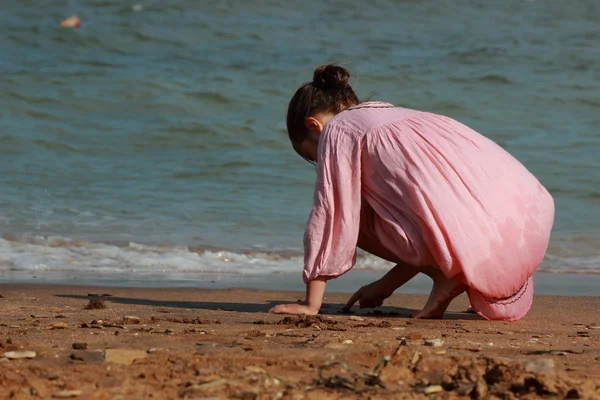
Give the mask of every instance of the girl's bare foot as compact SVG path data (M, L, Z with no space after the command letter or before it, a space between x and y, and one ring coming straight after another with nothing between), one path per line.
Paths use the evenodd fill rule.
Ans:
M447 278L440 272L429 276L433 279L434 284L428 300L423 309L413 314L413 317L419 319L442 319L444 313L452 300L467 289L467 285L464 284L456 278Z

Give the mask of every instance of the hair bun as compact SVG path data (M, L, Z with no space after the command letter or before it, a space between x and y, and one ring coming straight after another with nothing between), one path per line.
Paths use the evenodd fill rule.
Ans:
M326 65L321 65L315 69L312 82L315 87L325 90L334 89L338 89L347 86L350 76L349 70L336 65L328 64Z

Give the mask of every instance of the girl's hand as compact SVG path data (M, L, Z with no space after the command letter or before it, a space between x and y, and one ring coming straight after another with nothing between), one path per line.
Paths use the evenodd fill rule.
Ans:
M315 309L303 304L284 304L278 305L270 309L269 313L282 314L287 314L308 315L314 315L318 314L319 310Z
M392 295L393 291L383 280L378 280L368 285L361 287L349 300L343 309L349 310L358 301L360 308L374 308L382 305L385 299L386 299Z
M294 314L317 315L321 307L326 285L326 278L319 277L306 284L306 299L303 303L289 304L284 304L278 305L270 309L269 313L282 314Z

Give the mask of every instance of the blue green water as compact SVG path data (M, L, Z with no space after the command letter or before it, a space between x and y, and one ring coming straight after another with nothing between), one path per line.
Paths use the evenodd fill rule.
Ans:
M565 1L391 1L223 1L213 5L197 1L29 1L5 0L0 20L0 277L62 273L67 277L80 273L153 274L169 279L178 273L215 272L222 274L293 272L300 278L303 228L311 205L315 171L292 151L285 129L285 114L288 100L299 85L311 78L315 65L337 60L353 72L351 82L360 96L451 116L498 142L527 166L555 196L557 212L552 241L541 271L600 272L600 46L600 3L594 0ZM390 265L371 257L361 257L357 269L385 269ZM75 13L83 20L80 29L60 28L59 21Z

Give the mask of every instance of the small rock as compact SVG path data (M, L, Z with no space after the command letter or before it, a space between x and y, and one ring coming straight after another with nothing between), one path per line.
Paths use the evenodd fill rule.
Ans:
M139 350L119 349L105 349L105 358L106 362L110 362L116 364L129 365L136 359L144 358L148 357L146 351Z
M359 316L350 316L349 318L350 320L359 321L364 321L364 318L363 318Z
M76 361L81 361L91 363L103 363L105 360L103 353L98 351L90 351L82 350L76 353L70 354L69 358Z
M50 326L49 329L52 330L60 329L64 329L68 328L68 324L63 322L59 323L56 323Z
M417 364L420 361L421 357L421 353L417 351L418 352L415 352L411 360L411 365L413 366Z
M163 332L168 335L169 335L174 333L175 332L171 329L167 329Z
M39 314L32 314L31 317L34 318L38 319L41 318L49 318L49 315Z
M62 377L62 373L58 373L51 372L43 374L42 375L41 377L46 379L52 381L56 380Z
M122 319L123 323L126 324L140 324L141 320L139 317L133 316L124 316Z
M423 391L423 393L427 395L432 394L439 393L443 391L443 387L440 385L433 385L426 387Z
M23 358L31 359L36 357L36 352L32 351L11 351L4 353L4 357L8 359L25 359Z
M553 359L548 358L536 359L538 360L528 362L525 367L525 371L537 374L549 375L551 376L555 374L555 363Z
M589 324L591 325L587 325L587 328L591 330L599 330L600 328L600 324Z
M77 342L72 344L72 348L76 350L83 350L87 349L87 343L81 342Z
M80 396L83 392L80 390L64 390L55 393L51 396L54 398L72 398Z
M353 341L349 339L342 341L342 344L353 344Z
M164 349L160 348L151 348L146 351L149 354L151 354L164 351Z
M440 347L444 344L444 341L440 339L435 338L433 339L425 339L424 341L425 346Z

